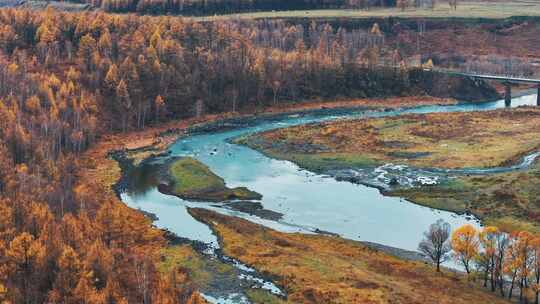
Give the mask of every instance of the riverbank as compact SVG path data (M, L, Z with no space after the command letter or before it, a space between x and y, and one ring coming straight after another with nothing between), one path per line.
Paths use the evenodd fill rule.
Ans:
M190 214L209 225L219 237L221 245L225 254L235 258L274 278L276 282L288 291L287 303L385 303L392 301L403 303L506 303L506 301L476 287L462 276L452 272L436 273L431 266L420 262L411 262L397 258L357 242L329 236L292 233L281 233L239 218L226 216L204 209L189 209Z
M540 125L540 110L536 108L519 108L486 112L419 114L392 117L328 122L275 130L257 134L236 140L275 158L289 160L308 170L331 175L337 178L375 186L358 174L363 169L372 171L384 164L389 163L427 169L433 168L454 169L507 166L517 163L524 155L540 149L539 129ZM402 197L422 205L453 212L473 214L488 224L498 226L507 231L527 230L536 233L540 232L538 221L540 210L537 187L539 171L538 161L523 171L471 176L460 175L435 182L402 185L397 181L391 181L381 189L388 195Z
M227 127L229 121L237 121L265 119L270 119L276 115L291 115L314 111L345 110L355 108L362 108L368 110L379 110L403 108L426 105L445 105L457 103L456 99L425 96L423 97L399 97L379 99L365 99L326 101L313 101L281 104L262 109L256 108L245 109L237 113L209 114L202 117L171 121L140 130L124 133L112 133L101 137L99 141L84 153L81 158L83 168L80 173L80 181L92 184L97 182L106 192L105 194L115 196L112 187L120 177L120 168L115 160L109 158L110 154L117 151L124 153L127 159L133 160L133 165L139 165L144 159L164 153L169 145L176 141L179 137L184 136L190 132L208 131L212 129L222 129Z
M219 252L212 254L205 252L204 244L197 244L186 242L180 244L174 244L161 250L160 261L157 266L159 271L165 275L178 268L184 269L189 276L192 286L207 296L212 293L212 298L228 299L230 303L243 303L246 298L252 303L263 303L267 304L280 303L285 303L282 296L274 294L260 287L261 276L267 283L269 279L258 273L254 270L243 266L238 267L234 265L229 258L224 256ZM246 280L245 277L250 277L255 280ZM245 298L241 297L245 294Z
M535 234L540 234L540 190L538 186L540 182L540 164L537 160L530 168L521 171L479 176L461 176L437 185L425 186L410 188L396 188L385 192L386 195L401 197L422 205L438 209L461 213L473 214L486 225L496 226L506 232L528 231Z

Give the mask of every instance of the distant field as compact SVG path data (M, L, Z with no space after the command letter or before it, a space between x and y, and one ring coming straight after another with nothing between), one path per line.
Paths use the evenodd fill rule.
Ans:
M235 18L257 19L262 18L360 18L383 17L401 17L446 18L450 17L457 18L506 18L514 16L540 16L540 1L525 0L523 1L485 2L473 2L471 1L459 3L457 10L451 10L446 1L440 1L434 10L425 8L419 9L413 8L409 8L403 11L397 8L391 8L366 10L344 9L312 10L284 11L243 13L237 14L210 16L212 17L199 17L194 19L206 21Z
M268 11L241 13L196 17L193 19L201 21L210 21L237 18L253 19L272 18L378 18L382 17L423 18L485 18L500 19L515 16L540 16L540 1L532 0L515 0L511 1L495 0L485 0L460 2L456 11L450 9L447 1L441 0L438 4L435 9L410 7L403 11L397 7L385 8L372 8L371 10L355 9L327 9L305 10L273 11ZM90 5L86 4L52 1L0 0L0 8L5 7L23 7L37 9L44 9L48 4L59 10L75 11L92 9Z

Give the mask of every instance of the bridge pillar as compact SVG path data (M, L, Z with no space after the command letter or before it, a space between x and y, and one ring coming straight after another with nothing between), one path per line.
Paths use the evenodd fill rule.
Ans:
M510 108L512 99L511 92L511 87L509 83L506 83L505 86L505 106Z
M537 106L540 106L540 84L537 89Z

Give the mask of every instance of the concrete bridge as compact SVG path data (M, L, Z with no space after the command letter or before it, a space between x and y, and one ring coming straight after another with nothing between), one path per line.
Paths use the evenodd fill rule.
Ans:
M489 80L494 81L499 81L505 85L505 102L506 106L510 106L512 97L511 96L511 84L532 84L537 86L537 105L540 106L540 79L526 78L493 75L458 72L446 70L436 70L436 71L452 75L477 79Z

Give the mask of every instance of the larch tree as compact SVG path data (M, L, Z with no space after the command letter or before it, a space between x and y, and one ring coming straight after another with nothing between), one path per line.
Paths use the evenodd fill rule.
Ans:
M43 258L44 258L45 250L41 243L35 239L33 235L23 232L11 241L6 252L8 259L7 265L11 276L16 282L20 277L19 293L20 291L20 303L29 303L33 296L35 296L36 288L35 281L34 279L41 269Z
M532 266L534 275L533 278L533 283L532 287L534 294L534 298L535 304L539 304L540 300L540 237L536 236L531 242L532 254Z
M68 246L64 246L61 254L57 261L58 273L54 286L56 292L56 296L58 296L60 301L69 302L73 301L76 287L80 277L81 263L78 255L72 247Z
M522 264L518 233L514 233L510 235L510 243L505 253L506 256L503 268L504 274L511 279L510 284L508 291L508 298L511 299L513 295L516 279L520 277L518 275Z
M471 273L471 263L478 253L479 247L478 232L473 226L469 224L465 224L457 229L452 233L451 242L452 248L454 252L454 257L456 261L463 265L468 275Z
M86 71L88 71L92 70L92 57L94 53L96 50L96 40L89 34L87 34L82 37L80 41L77 55Z
M519 283L520 292L519 295L519 300L527 302L527 296L530 286L529 278L531 274L533 267L534 258L533 253L533 247L534 235L531 233L526 231L522 231L518 233L516 244L517 256L517 260L519 263L518 269Z
M159 119L163 112L165 108L165 102L161 95L156 96L156 97L154 101L155 107L155 122L158 123L159 123Z
M131 113L132 104L129 92L128 93L128 88L124 79L121 79L116 89L116 93L117 101L122 111L122 129L125 133L129 125L129 120Z
M487 287L488 278L491 284L491 290L494 292L499 285L499 281L503 280L502 275L502 265L504 261L505 250L508 244L507 237L505 233L501 231L496 227L492 226L488 226L483 228L479 234L479 239L482 250L479 253L477 257L477 263L483 265L484 281L484 287ZM504 287L501 291L504 297Z
M504 275L504 268L506 252L510 243L510 240L508 236L505 232L499 230L496 234L496 264L495 271L496 275L495 276L497 280L501 296L504 297L504 286L505 282Z

